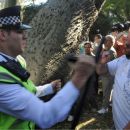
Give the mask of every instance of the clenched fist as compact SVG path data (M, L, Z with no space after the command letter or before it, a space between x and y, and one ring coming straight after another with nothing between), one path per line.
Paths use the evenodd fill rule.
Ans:
M58 79L56 80L55 80L51 82L54 92L56 92L60 90L61 88L61 81L62 80Z
M74 74L72 78L72 81L76 87L80 89L81 88L84 86L87 80L91 75L94 71L95 69L95 62L94 57L90 56L82 55L78 57L78 60L75 64L74 69Z

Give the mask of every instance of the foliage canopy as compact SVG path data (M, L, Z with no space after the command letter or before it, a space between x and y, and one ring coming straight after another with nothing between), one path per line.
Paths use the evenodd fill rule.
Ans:
M98 28L100 30L101 34L105 35L109 33L110 30L112 25L115 23L119 22L121 23L125 23L126 21L130 21L130 0L107 0L103 7L101 12L100 12L99 16L96 21L92 28L91 27L90 38L92 41L92 38Z

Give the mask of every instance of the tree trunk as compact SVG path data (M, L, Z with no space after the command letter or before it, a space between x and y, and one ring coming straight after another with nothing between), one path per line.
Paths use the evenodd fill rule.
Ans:
M5 0L4 3L4 8L13 6L17 5L21 5L19 4L22 3L22 1L20 0Z
M37 84L42 83L47 80L51 79L55 79L59 78L64 79L68 76L69 70L66 62L64 59L64 55L69 53L72 52L77 53L78 51L78 46L83 40L87 40L88 39L88 35L90 28L98 15L99 11L99 6L101 7L101 6L105 0L99 0L101 1L100 5L98 5L98 9L97 9L93 0L49 0L46 4L33 19L31 23L31 25L33 29L29 31L28 36L29 36L28 41L28 48L25 53L25 57L28 63L28 69L30 70L31 74L31 79Z
M5 9L6 7L10 7L16 5L17 1L18 0L5 0L5 6L4 4Z

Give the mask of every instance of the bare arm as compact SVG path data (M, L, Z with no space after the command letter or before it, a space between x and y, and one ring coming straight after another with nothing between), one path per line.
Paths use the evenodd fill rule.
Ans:
M96 69L97 74L101 75L109 73L107 63L108 62L110 57L108 56L110 55L104 55L103 57L103 54L100 60L98 64L97 62Z

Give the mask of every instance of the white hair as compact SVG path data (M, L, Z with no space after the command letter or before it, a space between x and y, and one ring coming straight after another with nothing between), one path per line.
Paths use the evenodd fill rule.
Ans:
M105 38L110 38L112 40L113 44L115 43L115 39L114 36L110 35L106 35Z

